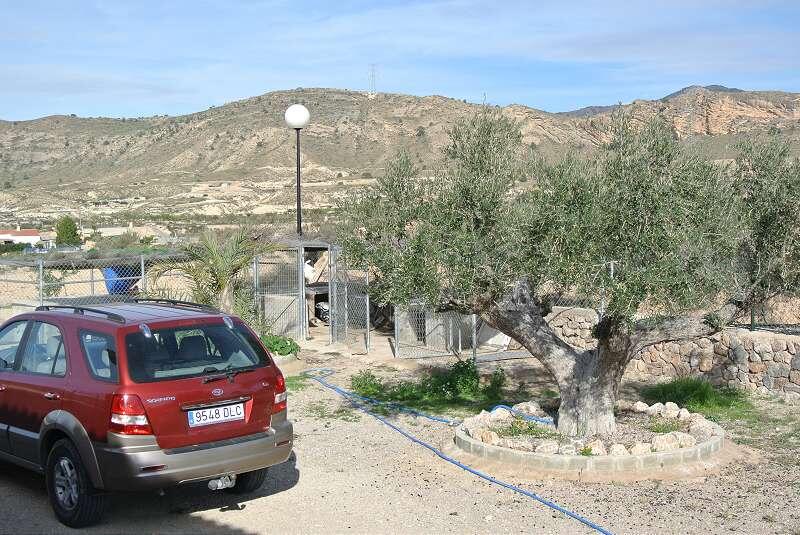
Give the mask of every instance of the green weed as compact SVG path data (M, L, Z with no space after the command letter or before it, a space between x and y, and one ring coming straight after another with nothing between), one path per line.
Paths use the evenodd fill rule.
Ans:
M351 408L342 406L332 410L328 404L322 401L318 401L312 403L307 406L307 410L308 414L315 418L322 420L327 420L336 419L348 422L354 422L359 421L360 415Z
M649 403L672 401L692 412L701 413L709 419L714 421L729 420L758 420L759 416L752 403L745 392L731 388L716 388L707 381L699 378L689 377L681 377L668 382L646 387L642 392L643 398Z
M370 371L363 371L351 377L351 389L361 395L418 409L433 411L442 411L450 409L485 409L502 400L502 391L506 381L505 373L498 367L485 384L481 384L479 373L474 362L470 360L456 362L446 369L430 371L418 379L393 382L380 379Z
M289 376L285 377L285 381L287 390L291 392L295 392L303 390L309 386L308 379L307 377L299 375L294 376Z
M680 422L674 419L658 418L652 418L649 423L648 429L655 433L663 434L678 431L683 427Z
M490 429L502 437L507 437L530 436L535 438L552 439L559 439L563 437L552 428L532 422L530 422L520 418L516 418L507 425L500 427L494 427Z

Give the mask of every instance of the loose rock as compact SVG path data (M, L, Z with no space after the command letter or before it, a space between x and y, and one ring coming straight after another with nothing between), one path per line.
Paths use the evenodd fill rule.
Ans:
M669 434L675 437L678 442L679 448L691 447L696 444L696 439L692 435L685 433L676 431Z
M480 435L480 440L485 443L489 444L496 445L500 442L500 437L496 432L488 430L484 430Z
M623 444L613 444L610 448L608 454L614 456L625 456L630 455L628 451Z
M647 413L649 406L645 403L641 401L637 401L633 406L633 410L638 413Z
M604 443L599 439L587 443L585 447L591 449L592 456L606 455L607 453Z
M545 411L534 401L528 401L521 403L517 404L512 407L514 410L527 415L541 417L546 415Z
M641 455L651 453L652 448L650 443L646 443L636 442L630 449L630 454L635 455Z
M535 450L536 453L550 454L554 454L559 452L559 445L557 441L553 440L545 440L536 447Z
M679 449L679 440L671 433L654 436L652 440L652 450L658 452L671 451Z
M658 416L662 415L664 410L664 406L663 404L659 402L652 405L648 407L647 414L650 416Z
M571 456L577 455L577 449L574 443L565 443L560 445L558 449L558 453L562 455L573 455Z
M680 408L678 405L673 402L667 402L664 406L664 408L662 413L664 417L669 418L677 418Z

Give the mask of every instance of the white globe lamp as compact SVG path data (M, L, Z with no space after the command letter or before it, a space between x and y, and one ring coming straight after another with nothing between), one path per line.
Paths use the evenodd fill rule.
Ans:
M302 129L307 125L310 119L310 114L307 108L301 104L293 104L287 108L284 116L286 124L291 128L296 129Z

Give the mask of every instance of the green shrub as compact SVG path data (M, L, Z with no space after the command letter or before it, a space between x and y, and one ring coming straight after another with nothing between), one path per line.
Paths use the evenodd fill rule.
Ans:
M502 389L506 381L504 372L498 368L492 375L486 385L481 385L480 376L473 360L457 361L444 370L431 370L418 379L393 382L383 381L369 371L363 371L351 377L351 387L356 393L384 401L390 401L417 408L440 409L458 407L468 407L483 408L499 402L502 398Z
M364 370L351 377L351 388L356 392L363 396L378 398L384 391L384 387L381 381L370 371Z
M262 342L270 352L282 356L291 354L296 356L300 349L300 347L295 340L289 337L280 335L268 334L261 337Z
M659 402L664 403L671 401L693 412L700 413L712 420L719 419L738 419L747 418L753 415L754 408L745 392L728 387L716 388L704 379L693 377L684 377L674 379L668 382L650 386L643 389L642 396L649 403Z
M588 446L585 446L579 450L579 455L584 456L592 456L593 454L592 448Z

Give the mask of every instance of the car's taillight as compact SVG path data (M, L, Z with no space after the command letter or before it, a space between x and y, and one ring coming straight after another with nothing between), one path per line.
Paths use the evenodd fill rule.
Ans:
M143 404L138 396L130 394L124 394L120 395L113 395L110 424L110 431L118 433L132 435L149 435L153 434L152 429L148 420Z
M278 371L276 374L275 385L275 390L273 410L273 414L283 411L287 409L287 396L285 380L282 374Z

